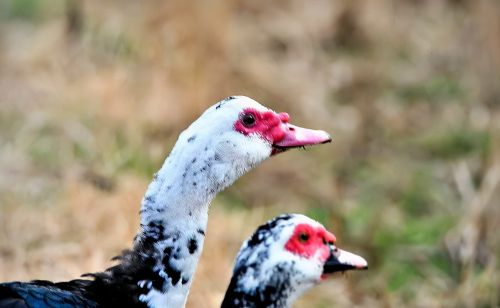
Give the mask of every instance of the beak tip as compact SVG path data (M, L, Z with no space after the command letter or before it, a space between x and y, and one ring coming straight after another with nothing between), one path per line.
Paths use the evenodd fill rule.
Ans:
M367 270L368 268L368 262L363 258L359 256L356 257L360 258L358 260L358 264L356 266L357 269L363 270Z
M332 138L329 134L327 138L328 139L326 139L322 142L320 143L323 144L324 144L332 142Z

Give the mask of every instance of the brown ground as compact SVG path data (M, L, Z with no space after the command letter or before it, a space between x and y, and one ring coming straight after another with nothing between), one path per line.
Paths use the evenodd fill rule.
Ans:
M207 1L196 3L181 0L140 2L134 1L10 0L0 3L0 281L39 279L63 280L108 267L110 258L129 246L138 226L139 203L153 172L158 168L181 130L211 104L232 94L246 94L279 111L288 111L296 124L325 129L334 135L334 143L302 151L288 152L268 161L218 197L212 205L206 244L189 300L188 307L217 307L229 280L231 264L241 243L257 225L281 212L301 212L320 220L336 233L340 245L367 257L371 270L335 277L312 290L298 303L298 307L402 307L499 307L500 215L500 4L488 0L408 1Z

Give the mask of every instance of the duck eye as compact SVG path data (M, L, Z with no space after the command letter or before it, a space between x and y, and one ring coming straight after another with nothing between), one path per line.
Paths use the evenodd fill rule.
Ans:
M247 114L243 114L241 118L241 121L245 127L250 127L254 126L256 121L254 115L250 113L245 113Z
M306 232L301 232L298 237L298 240L303 243L306 243L309 239L309 234L305 233Z

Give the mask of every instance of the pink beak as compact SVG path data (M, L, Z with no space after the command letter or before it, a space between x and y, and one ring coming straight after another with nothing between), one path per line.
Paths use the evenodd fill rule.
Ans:
M272 155L274 155L285 151L291 148L301 147L331 142L332 139L329 134L324 131L320 130L314 130L300 127L287 123L282 123L282 128L284 129L285 135L283 139L273 144L273 150Z

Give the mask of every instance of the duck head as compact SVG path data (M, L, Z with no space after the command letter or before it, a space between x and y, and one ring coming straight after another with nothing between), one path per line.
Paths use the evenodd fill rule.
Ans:
M223 307L257 307L269 305L274 303L276 307L288 307L304 292L325 279L333 273L351 270L368 268L366 260L359 256L336 247L336 237L325 229L323 225L303 215L297 214L285 214L277 217L258 228L255 232L243 245L236 259L232 280L225 297Z
M216 192L226 187L239 177L269 157L293 148L309 146L330 142L332 138L324 131L304 128L290 124L290 116L286 113L278 113L245 96L231 96L214 105L208 109L181 134L165 164L180 164L185 169L193 169L188 164L195 164L200 171L211 170L209 178L217 184ZM181 170L179 174L185 174Z

